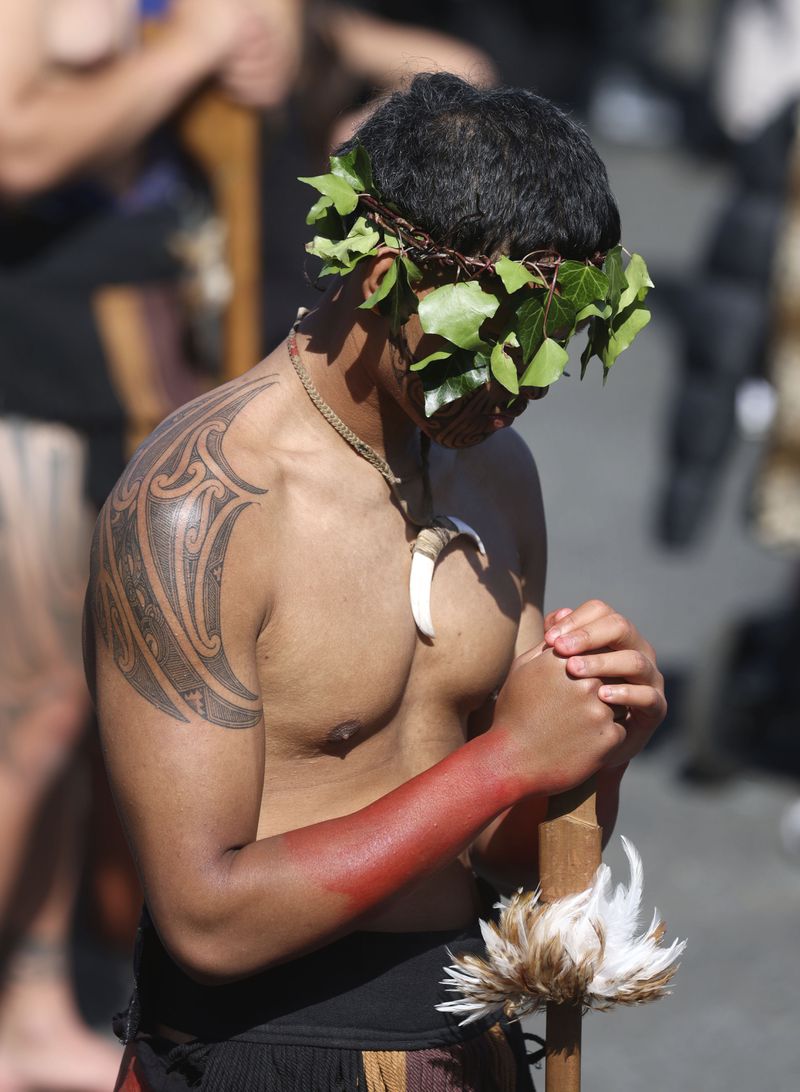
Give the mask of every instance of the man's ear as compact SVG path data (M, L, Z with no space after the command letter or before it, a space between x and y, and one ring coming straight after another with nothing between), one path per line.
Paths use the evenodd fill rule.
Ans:
M384 277L393 264L398 252L388 247L380 247L377 254L367 261L362 263L360 267L363 271L361 287L364 301L368 299L377 291Z

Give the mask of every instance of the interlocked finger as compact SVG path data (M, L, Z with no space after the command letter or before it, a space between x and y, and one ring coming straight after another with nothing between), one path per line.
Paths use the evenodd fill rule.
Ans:
M644 653L634 649L627 649L620 651L613 651L581 656L571 656L567 661L567 669L572 676L583 678L593 678L623 679L632 683L658 683L660 676L654 663Z
M650 651L633 624L621 614L614 612L603 616L583 627L574 629L556 639L553 646L559 654L567 656L608 648L613 650L632 649L642 649L646 654Z
M568 633L575 629L586 625L614 611L602 600L589 600L568 614L551 622L548 615L548 626L544 634L549 644L558 636Z
M663 693L655 687L643 685L636 685L625 683L614 683L601 686L598 692L598 698L615 707L623 705L628 707L629 711L634 712L650 721L660 722L666 714L667 706Z

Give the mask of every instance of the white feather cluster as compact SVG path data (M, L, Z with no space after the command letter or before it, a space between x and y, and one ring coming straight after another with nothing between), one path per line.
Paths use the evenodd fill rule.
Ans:
M623 836L622 842L630 867L630 882L627 888L621 883L612 891L611 869L602 863L591 886L583 892L543 905L539 891L517 894L496 904L500 912L498 923L480 922L486 949L486 958L471 955L455 956L443 984L459 997L436 1006L440 1010L466 1015L463 1025L503 1009L508 1017L522 1017L551 1001L604 1010L619 1004L637 1004L654 1000L666 993L687 942L675 940L669 947L663 947L664 924L655 910L648 929L639 933L643 880L642 861L634 846Z

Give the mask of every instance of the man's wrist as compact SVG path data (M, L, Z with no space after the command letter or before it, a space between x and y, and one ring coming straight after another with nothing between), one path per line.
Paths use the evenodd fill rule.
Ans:
M535 795L538 790L531 782L531 778L524 776L521 768L519 743L511 731L501 724L495 723L491 729L472 740L465 746L473 748L478 766L478 771L485 785L494 792L501 803L501 810L511 807L530 795Z

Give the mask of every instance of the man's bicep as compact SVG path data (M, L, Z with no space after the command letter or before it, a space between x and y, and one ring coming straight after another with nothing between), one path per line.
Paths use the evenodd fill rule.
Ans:
M95 531L87 608L87 646L100 726L112 784L139 861L149 897L197 889L204 870L217 868L221 855L255 838L263 777L263 716L256 661L256 643L266 612L265 554L260 504L267 491L238 475L225 448L228 428L240 410L266 386L264 380L251 380L219 389L179 410L139 449L101 512Z
M176 720L131 688L102 642L97 648L96 701L104 755L114 795L136 858L148 902L161 929L202 926L207 914L213 917L213 906L206 902L216 888L228 852L256 840L263 782L264 760L263 724L231 731L195 715Z
M230 730L257 726L262 715L255 663L255 642L267 612L266 552L259 523L261 503L269 491L237 474L225 446L228 430L241 410L272 383L262 378L223 387L187 405L167 419L137 452L100 513L93 541L89 598L96 643L102 643L131 688L156 709L181 724L197 718Z

